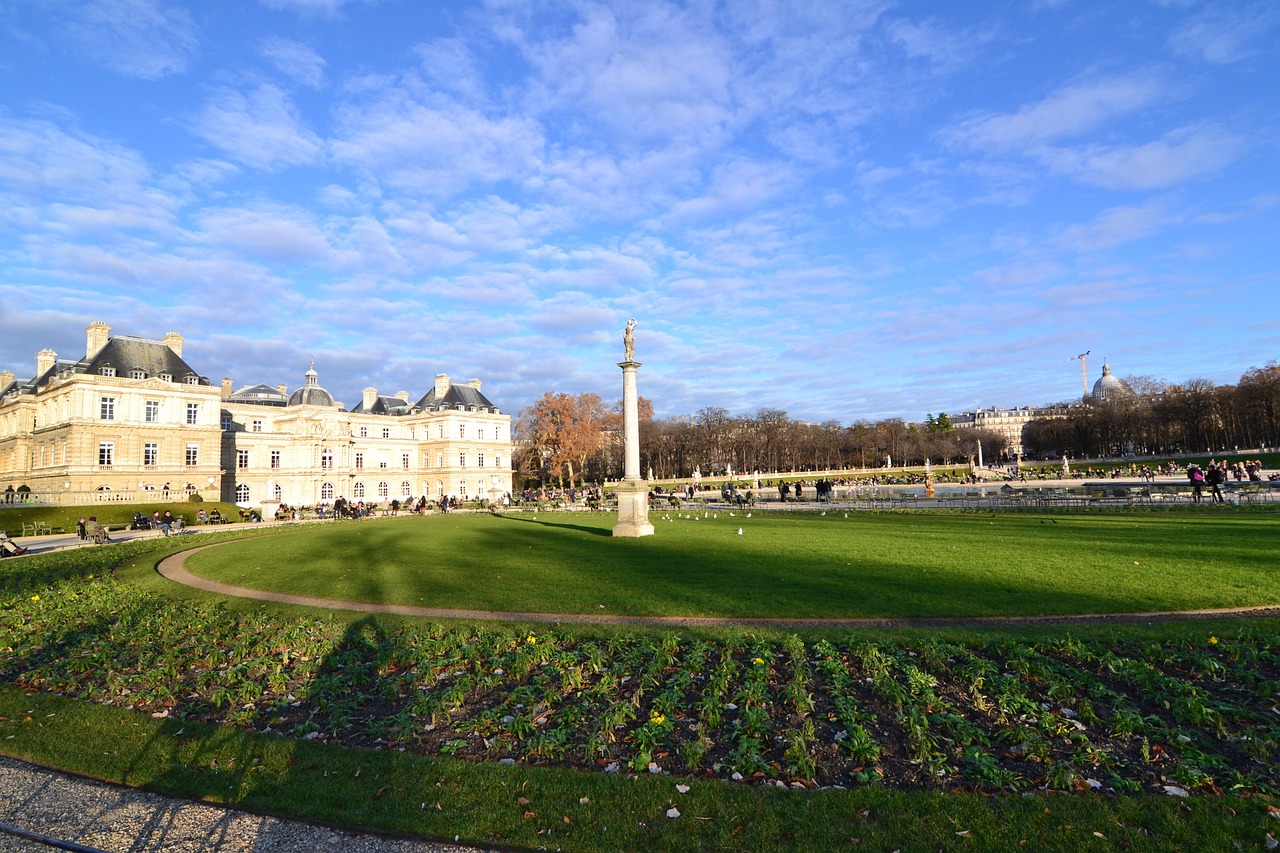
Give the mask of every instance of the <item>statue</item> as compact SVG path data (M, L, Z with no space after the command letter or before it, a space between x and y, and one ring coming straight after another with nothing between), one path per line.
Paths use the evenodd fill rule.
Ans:
M634 332L637 322L634 318L628 320L624 333L624 361L630 362L634 360L634 350L635 346L634 337Z

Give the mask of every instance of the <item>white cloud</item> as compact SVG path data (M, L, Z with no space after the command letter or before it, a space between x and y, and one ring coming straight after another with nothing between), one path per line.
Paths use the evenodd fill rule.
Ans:
M1062 139L1077 137L1090 132L1113 120L1133 113L1157 102L1166 95L1165 87L1152 77L1139 75L1073 84L1059 89L1037 102L1025 105L1013 113L989 113L971 117L944 131L943 138L959 145L992 152L1023 151Z
M543 139L538 125L524 116L490 116L448 100L432 104L422 103L397 88L388 88L368 102L349 101L338 109L338 128L332 150L339 161L378 177L380 182L401 188L445 194L479 183L522 180L538 172L542 154Z
M297 262L323 264L329 256L329 242L323 230L308 211L277 205L264 205L256 207L222 208L207 208L196 218L200 233L196 239L203 244L232 250L273 262Z
M317 90L324 85L326 61L310 47L302 43L280 38L271 38L263 42L259 49L262 56L274 64L278 70L299 83Z
M290 166L317 163L325 151L321 139L305 126L297 110L284 92L276 86L263 84L246 93L224 89L217 92L194 118L191 130L232 159L258 169L272 170Z
M1113 207L1102 212L1093 221L1064 228L1055 239L1056 243L1077 252L1087 252L1112 247L1156 234L1182 219L1179 215L1171 213L1161 201L1153 201L1142 205Z
M1091 145L1073 149L1044 149L1039 155L1054 171L1072 176L1080 181L1112 189L1152 189L1168 187L1213 174L1234 160L1242 146L1239 140L1219 127L1183 127L1164 135L1161 139L1140 145Z
M1280 10L1272 3L1238 5L1224 4L1192 17L1176 28L1169 38L1169 43L1176 53L1216 64L1226 64L1240 62L1258 55L1261 51L1271 49L1274 41L1271 31L1280 23Z
M66 8L65 34L85 53L98 62L124 75L153 80L183 72L198 50L199 32L192 17L186 9L158 0L86 0L69 4Z

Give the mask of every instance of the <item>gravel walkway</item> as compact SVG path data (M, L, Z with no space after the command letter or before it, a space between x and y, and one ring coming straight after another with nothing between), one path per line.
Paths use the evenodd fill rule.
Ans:
M0 757L0 822L18 829L112 853L119 851L176 853L250 851L254 853L284 853L288 851L331 851L338 853L466 853L486 849L357 833L158 795L121 786L105 784ZM0 853L48 853L55 848L0 831Z
M225 584L195 575L185 568L186 556L216 545L203 546L168 556L155 568L161 576L176 583L226 596L348 611L390 614L413 617L568 624L602 624L662 627L732 627L811 629L818 628L910 628L1044 626L1049 625L1138 623L1161 621L1193 621L1280 616L1280 605L1153 612L977 617L891 618L731 618L676 616L643 616L487 611L359 602L273 592Z

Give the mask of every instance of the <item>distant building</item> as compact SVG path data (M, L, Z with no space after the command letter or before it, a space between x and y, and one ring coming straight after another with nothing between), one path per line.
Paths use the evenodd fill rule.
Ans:
M1103 372L1099 379L1094 383L1090 397L1091 401L1112 401L1126 397L1134 396L1133 390L1122 380L1114 376L1108 364L1104 362Z
M88 326L85 357L74 361L60 360L51 349L37 353L35 376L19 381L11 371L0 372L0 500L68 504L116 501L182 500L192 493L250 506L279 500L296 506L330 502L339 497L382 504L422 495L497 499L511 490L511 420L481 393L479 380L456 385L443 373L417 402L411 403L407 392L386 398L370 387L350 412L320 386L314 368L306 373L304 385L289 394L284 386L251 385L234 392L229 378L214 386L182 359L183 336L171 332L161 341L111 335L105 322Z

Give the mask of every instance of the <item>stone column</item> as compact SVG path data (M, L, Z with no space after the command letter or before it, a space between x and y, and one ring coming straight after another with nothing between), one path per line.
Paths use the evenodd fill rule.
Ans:
M612 536L636 538L654 534L654 527L648 520L648 485L640 478L637 373L640 364L631 358L617 365L623 370L624 380L623 412L624 418L624 478L618 485L616 490L619 502L619 519L612 532Z

